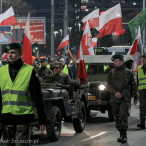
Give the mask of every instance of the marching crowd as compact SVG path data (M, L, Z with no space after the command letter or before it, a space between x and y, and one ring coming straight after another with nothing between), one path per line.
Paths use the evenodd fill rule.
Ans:
M74 57L72 61L69 59L67 64L63 58L56 60L54 58L50 58L48 61L47 58L40 59L42 60L37 59L33 62L33 66L24 63L22 59L22 44L14 42L9 44L8 44L5 50L8 56L8 63L0 68L0 123L2 124L3 138L8 141L8 145L12 146L16 144L11 143L11 139L23 140L30 139L31 128L31 124L34 120L35 110L36 108L38 115L39 119L39 123L41 131L45 131L45 126L47 119L44 103L43 101L40 83L50 83L58 82L62 84L68 85L72 88L75 83L76 76L77 72L77 61ZM142 55L143 65L138 66L137 85L134 79L133 75L131 71L125 67L124 62L123 55L117 54L111 57L115 67L109 73L107 79L108 87L112 97L111 101L113 109L113 113L115 118L115 126L119 132L121 136L116 140L121 143L127 143L128 115L128 108L131 101L131 93L134 98L134 103L137 104L139 97L140 107L140 123L136 126L142 129L145 129L146 102L146 55ZM28 146L28 143L22 143L23 146Z

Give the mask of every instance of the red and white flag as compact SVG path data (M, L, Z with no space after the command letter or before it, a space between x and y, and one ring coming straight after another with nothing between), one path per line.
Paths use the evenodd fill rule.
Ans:
M82 43L80 43L80 59L78 71L78 80L81 80L79 81L85 84L87 84L87 75L84 61L83 56Z
M100 15L99 20L99 27L95 28L99 31L99 35L95 36L99 38L104 36L109 35L113 32L121 32L123 28L122 25L122 17L121 8L120 4L117 4L117 5L107 10Z
M12 7L9 8L9 9L4 12L5 13L0 14L0 25L13 25L17 23L15 16L14 11Z
M7 58L7 53L4 53L2 56L2 60L8 59Z
M138 46L141 46L139 45L143 46L142 45L141 34L140 25L137 30L136 38L131 48L130 48L128 53L126 54L131 55L135 55L137 51ZM139 51L139 50L138 49L138 51ZM142 51L142 50L141 49L141 51Z
M138 66L142 64L141 56L142 54L143 49L142 48L141 32L140 26L139 26L137 30L137 33L136 38L133 44L131 49L129 49L129 52L127 54L133 55L133 71L136 72L137 72L137 70Z
M63 47L69 45L69 35L68 35L66 36L65 36L63 40L61 42L57 49L58 52L59 50L65 48Z
M23 51L22 56L24 63L26 63L30 65L32 65L32 49L31 45L30 30L30 14L28 14L28 17L26 22L26 26L24 34L23 45Z
M92 41L93 47L97 47L97 39L99 38L92 38Z
M83 34L81 41L83 50L83 54L86 55L94 55L94 50L92 42L92 38L90 30L88 21L87 21ZM79 50L78 53L78 58L80 58L80 52ZM80 50L80 48L78 49Z
M84 30L86 25L87 20L91 29L92 28L99 27L99 9L97 9L93 11L83 18L82 21L84 24L83 28L81 29Z

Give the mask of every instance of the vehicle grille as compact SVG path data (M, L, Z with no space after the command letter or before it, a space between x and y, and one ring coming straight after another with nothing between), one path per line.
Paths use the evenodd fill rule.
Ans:
M97 96L98 85L95 81L95 83L90 83L89 93L90 93L95 96Z
M92 96L96 96L96 99L106 101L108 101L110 97L110 94L107 89L106 89L102 91L98 89L99 83L97 82L92 82L90 83L89 94L90 92Z

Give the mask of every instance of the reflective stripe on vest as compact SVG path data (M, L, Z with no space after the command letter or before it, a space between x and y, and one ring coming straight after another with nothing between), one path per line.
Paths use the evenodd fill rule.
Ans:
M28 92L21 91L15 90L5 90L1 92L2 95L9 94L7 93L20 95L27 96L28 94Z
M68 68L66 64L63 69L63 73L67 74L68 76Z
M7 105L11 105L24 106L33 106L33 103L31 102L26 102L28 103L24 102L20 102L16 101L18 102L14 101L12 101L8 102L10 101L6 101L2 103L2 106Z
M0 68L0 81L1 79L0 85L2 96L2 114L6 113L10 113L16 115L33 114L34 114L34 106L32 100L28 91L30 80L32 73L33 67L27 64L23 64L23 65L20 69L14 81L12 83L12 81L9 74L9 66L8 64Z
M141 64L138 68L138 77L139 83L138 88L139 90L146 89L146 73L145 76L142 68L142 66Z

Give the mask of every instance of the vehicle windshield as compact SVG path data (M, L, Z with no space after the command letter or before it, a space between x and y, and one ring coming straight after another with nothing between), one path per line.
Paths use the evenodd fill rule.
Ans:
M111 69L113 69L113 64L88 64L87 74L108 74Z

